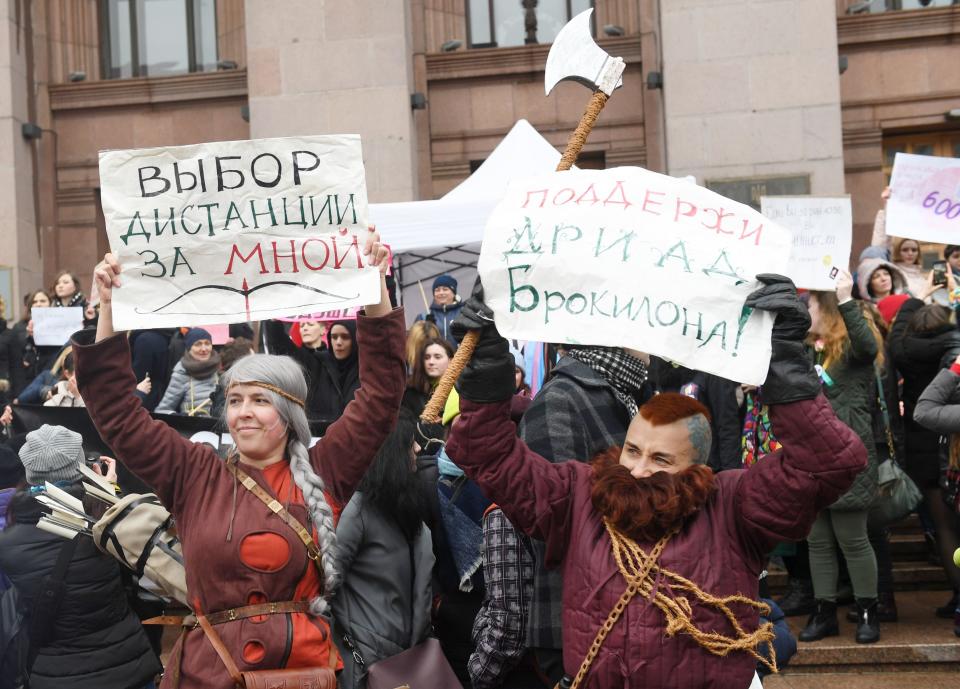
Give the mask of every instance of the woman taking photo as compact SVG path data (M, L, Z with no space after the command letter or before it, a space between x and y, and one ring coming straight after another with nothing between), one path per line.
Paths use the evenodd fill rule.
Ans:
M404 413L382 447L344 511L337 527L337 568L343 580L332 603L335 623L335 640L344 659L344 670L339 679L340 689L361 689L366 686L366 671L373 663L411 648L426 639L431 629L430 618L432 599L431 579L434 563L431 535L424 522L428 515L428 507L417 477L413 419ZM354 652L364 661L358 663Z
M872 428L872 412L876 397L874 365L883 348L880 337L863 313L859 302L851 298L852 279L845 271L837 279L837 292L810 292L809 307L811 327L807 340L812 349L825 394L839 419L857 433L867 449L868 465L857 477L851 489L817 517L808 538L810 566L817 608L798 637L802 641L813 641L838 634L837 599L838 562L836 548L838 543L847 563L854 591L858 619L855 638L858 643L872 643L879 640L879 622L877 618L877 562L867 534L867 512L876 495L878 466Z
M358 339L368 351L361 361L361 388L339 421L331 424L322 440L309 450L310 430L304 409L307 388L301 368L287 357L252 355L237 361L222 378L226 393L225 423L235 443L235 452L224 462L207 446L190 442L164 423L152 420L133 394L135 384L126 335L113 333L111 291L120 286L118 262L109 253L95 274L103 304L95 338L86 330L75 336L79 387L98 431L126 465L152 487L177 521L194 612L204 615L201 628L187 627L170 658L162 686L186 689L231 689L237 684L209 639L219 636L228 659L243 672L295 668L315 679L327 674L337 662L326 615L338 577L335 562L335 522L396 419L404 382L402 309L392 310L383 278L389 255L372 230L363 250L369 264L380 268L381 299L358 319Z

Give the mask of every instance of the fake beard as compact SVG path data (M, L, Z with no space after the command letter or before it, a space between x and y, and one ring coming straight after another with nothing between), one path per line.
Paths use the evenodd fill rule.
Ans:
M641 479L634 478L626 467L619 465L620 447L612 447L597 455L591 462L593 469L592 504L619 532L639 543L656 542L670 530L680 525L703 506L714 490L714 474L708 466L694 465L675 474L662 471Z

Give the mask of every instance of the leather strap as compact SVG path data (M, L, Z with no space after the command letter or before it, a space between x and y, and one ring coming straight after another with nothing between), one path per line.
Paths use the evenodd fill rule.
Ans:
M233 660L216 631L204 615L198 615L197 619L207 638L220 658L234 682L239 687L244 687L245 683L239 669Z
M192 615L185 616L167 615L161 615L141 620L141 625L176 626L180 626L191 627L196 625L196 618Z
M310 601L290 601L266 603L230 609L204 616L211 624L216 625L231 621L264 615L286 613L309 613Z
M257 482L234 463L227 462L226 468L240 481L241 485L263 502L266 506L294 530L307 549L308 557L319 566L321 553L310 533L302 524L287 511L279 501L264 490Z
M197 622L224 664L228 672L238 687L243 688L246 684L242 674L211 623L212 616L197 615ZM249 606L238 610L242 610L247 613L246 617L254 616L265 613L264 611L256 612L256 608L268 608L272 606L291 605L295 602L268 604ZM328 635L329 644L328 659L330 669L335 672L339 656L336 646ZM222 615L231 611L225 611L216 615ZM277 612L287 612L278 610Z
M234 608L210 614L205 616L211 625L217 625L227 622L271 614L296 613L309 613L310 601L289 601L265 603ZM196 627L199 618L191 614L184 616L162 615L149 618L141 621L141 624Z

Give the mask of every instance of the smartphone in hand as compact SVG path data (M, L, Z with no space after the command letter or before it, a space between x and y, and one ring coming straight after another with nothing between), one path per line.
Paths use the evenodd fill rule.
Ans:
M937 261L933 263L933 277L932 281L934 285L947 286L947 266L946 261Z

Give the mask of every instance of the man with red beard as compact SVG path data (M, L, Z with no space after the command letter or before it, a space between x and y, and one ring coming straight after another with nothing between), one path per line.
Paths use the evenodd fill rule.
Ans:
M820 390L820 382L803 348L810 318L787 277L760 275L761 288L749 296L746 306L775 312L770 369L764 387L774 431L784 447L747 471L733 470L714 476L705 464L710 451L709 413L698 401L666 393L643 405L629 427L623 447L608 448L589 465L578 462L552 464L528 449L516 435L509 417L513 365L506 342L497 332L479 284L453 327L459 338L469 329L480 329L480 341L471 362L458 381L462 410L447 442L447 454L495 501L518 529L546 543L548 564L563 569L564 668L574 687L605 689L628 687L744 689L750 685L758 658L756 646L773 638L769 625L759 626L758 577L775 543L804 539L818 512L838 498L866 465L866 451L857 436L838 420Z

